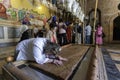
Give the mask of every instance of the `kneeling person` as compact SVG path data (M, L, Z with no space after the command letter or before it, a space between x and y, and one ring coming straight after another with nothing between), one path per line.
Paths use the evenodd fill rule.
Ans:
M57 55L60 51L61 48L60 47L58 44L51 42L46 38L31 38L33 39L29 39L22 41L19 43L18 44L16 47L16 51L15 58L17 60L25 60L36 61L38 64L51 63L51 62L57 65L61 65L64 63L61 61L67 61L67 59L65 58L60 57L62 56L57 56Z

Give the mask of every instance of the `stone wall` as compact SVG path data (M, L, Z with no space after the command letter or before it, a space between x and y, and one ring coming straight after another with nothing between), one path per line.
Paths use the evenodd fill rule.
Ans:
M118 10L118 5L120 4L120 0L98 0L98 8L101 12L101 22L103 27L104 33L105 31L106 36L104 40L105 42L109 43L114 42L113 39L113 20L118 16L118 12L120 12L120 10ZM87 14L93 9L95 8L95 1L97 0L87 0L87 7L86 11L87 9Z

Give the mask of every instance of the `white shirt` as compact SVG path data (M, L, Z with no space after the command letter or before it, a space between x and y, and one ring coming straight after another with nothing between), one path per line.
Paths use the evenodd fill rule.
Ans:
M33 30L34 33L37 34L39 30L39 29L35 27Z
M20 38L24 32L29 29L27 25L21 25L20 29L19 27L20 33Z
M66 28L66 25L62 22L58 24L59 28L59 34L66 33L66 31L63 27L63 24Z
M85 27L85 33L88 37L89 36L91 35L91 31L92 29L90 25L89 25Z
M43 47L45 44L47 39L45 38L33 38L31 39L25 40L21 42L16 46L16 50L20 52L19 53L16 60L35 60L37 63L42 64L46 63L49 59L50 58L46 58L45 54L43 52Z

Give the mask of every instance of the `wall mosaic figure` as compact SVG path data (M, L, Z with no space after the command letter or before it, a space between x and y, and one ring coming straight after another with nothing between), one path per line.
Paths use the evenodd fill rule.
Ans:
M21 22L22 18L23 20L25 16L23 16L27 14L26 13L24 10L19 10L18 13L18 17Z
M0 18L5 19L7 19L6 8L5 7L1 2L0 5Z

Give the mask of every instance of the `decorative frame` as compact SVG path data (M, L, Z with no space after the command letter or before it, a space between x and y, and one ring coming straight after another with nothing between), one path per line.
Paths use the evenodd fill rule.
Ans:
M4 39L4 30L3 26L0 26L0 39Z
M19 38L19 34L20 34L19 28L12 27L8 27L8 38Z

